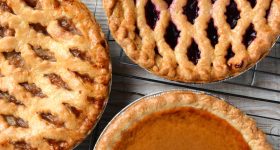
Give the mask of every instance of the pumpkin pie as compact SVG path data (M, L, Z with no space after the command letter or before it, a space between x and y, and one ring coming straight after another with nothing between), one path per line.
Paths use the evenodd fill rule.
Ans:
M257 127L255 122L236 108L228 104L224 101L216 97L210 96L203 93L197 93L189 91L170 91L142 98L126 108L115 117L104 130L95 147L95 150L160 150L189 150L226 150L271 150L271 146L267 142L264 134Z

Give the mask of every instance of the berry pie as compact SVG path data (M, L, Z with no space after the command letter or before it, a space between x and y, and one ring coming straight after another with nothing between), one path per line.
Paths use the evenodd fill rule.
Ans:
M99 26L86 7L79 0L0 0L0 115L0 149L33 150L58 150L71 149L86 137L96 123L107 102L111 77L111 67L107 44Z
M112 35L131 59L142 67L159 76L172 80L184 82L201 83L213 82L236 76L247 70L268 54L270 49L280 33L280 0L103 0L103 4L107 15Z
M121 114L117 115L104 130L95 147L95 150L272 150L271 146L266 140L265 135L256 126L255 122L236 108L215 97L200 93L196 93L188 91L170 91L142 98L123 110Z

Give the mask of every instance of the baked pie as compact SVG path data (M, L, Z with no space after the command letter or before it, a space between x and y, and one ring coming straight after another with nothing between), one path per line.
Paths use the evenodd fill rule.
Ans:
M201 83L217 81L236 76L247 70L268 54L269 50L272 46L279 34L280 30L280 0L103 0L103 4L107 15L110 29L113 36L130 58L140 66L157 75L172 80L196 83Z
M58 150L71 149L83 139L84 139L96 123L107 101L111 77L111 68L107 44L99 26L86 7L79 0L0 0L0 115L0 149L35 150L40 149Z
M215 97L200 93L196 93L189 91L170 91L142 98L126 108L110 122L103 132L96 145L95 150L168 150L184 150L188 149L195 150L255 150L272 150L271 146L267 142L265 136L256 126L255 122L236 108Z

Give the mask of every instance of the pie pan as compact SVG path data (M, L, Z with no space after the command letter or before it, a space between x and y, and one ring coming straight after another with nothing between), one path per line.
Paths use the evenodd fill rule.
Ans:
M108 95L106 99L104 101L103 109L101 111L99 115L96 119L96 121L94 125L92 127L84 137L84 138L79 141L73 148L74 149L78 147L81 143L83 143L86 138L92 133L96 126L99 122L101 118L102 117L104 112L106 108L110 97L112 82L112 76L111 74L111 79L108 86L109 90L108 88Z
M139 0L135 1L129 0L124 3L120 0L103 0L103 3L111 32L116 41L123 49L127 56L136 64L153 74L166 79L179 82L192 83L211 83L226 80L240 75L248 70L258 63L268 52L279 34L279 19L280 3L275 1L269 4L269 1L257 2L248 2L241 3L234 1L206 1L201 3L196 1L176 1ZM212 44L213 38L208 32L213 26L218 30L214 37L219 37L215 45ZM190 15L196 14L194 18L188 16L186 11L190 11ZM227 20L232 19L231 12L234 17L233 22ZM232 22L236 23L232 28L231 26ZM152 26L150 21L155 22ZM190 22L190 18L195 19ZM210 24L214 21L214 25ZM170 41L174 37L175 39Z
M204 111L208 113L216 116L230 125L241 135L248 144L251 149L265 149L270 150L271 146L269 145L263 132L258 129L257 128L255 121L244 114L241 111L225 102L224 100L214 95L208 93L192 90L188 90L174 89L176 90L167 91L156 93L142 97L136 100L127 106L118 113L107 125L104 129L96 143L94 150L105 150L120 149L115 147L116 144L119 143L120 139L125 139L129 138L134 134L129 131L134 131L129 127L133 126L133 129L136 125L136 130L142 127L137 125L140 121L143 126L143 123L141 120L148 119L144 117L153 115L154 113L158 113L166 111L174 112L172 110L183 108L194 108L195 110ZM146 130L140 132L144 133L150 132ZM128 137L123 138L124 135L128 135ZM206 127L207 131L209 129L207 125ZM130 133L126 134L127 130ZM169 130L165 128L164 131ZM143 144L143 141L139 142ZM125 143L126 145L129 143Z
M75 147L85 139L95 127L106 107L109 97L112 80L112 68L109 53L109 47L101 28L92 14L84 4L79 0L73 0L69 1L65 0L19 0L0 0L0 58L1 62L0 77L0 98L1 103L0 122L1 128L0 145L0 149L71 149Z
M208 82L187 82L172 80L168 79L168 78L156 75L155 76L159 78L163 79L167 81L178 82L176 83L190 84L195 85L208 84L212 84L219 83L231 80L239 77L243 75L248 71L259 64L260 63L266 58L271 51L271 50L275 45L280 38L279 39L279 35L277 39L274 43L273 43L270 49L267 53L268 54L264 54L255 64L253 64L249 67L243 71L236 74L232 76L230 76L224 79ZM152 75L154 75L151 71L140 66L140 68L144 69L144 70ZM131 60L134 64L135 62L133 60L128 57L130 61ZM124 54L126 55L125 52ZM137 63L136 65L138 65Z

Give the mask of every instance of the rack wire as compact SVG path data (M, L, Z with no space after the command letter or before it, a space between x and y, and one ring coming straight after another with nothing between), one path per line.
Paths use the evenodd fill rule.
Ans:
M264 131L268 136L270 142L273 142L274 149L280 150L280 74L280 40L278 40L267 57L255 66L240 76L223 82L205 85L187 84L170 81L157 77L148 73L132 62L128 58L122 50L116 43L110 34L108 27L107 22L102 6L102 0L82 0L90 9L98 21L101 25L102 29L105 33L111 49L113 68L113 79L135 80L147 83L151 83L157 85L162 85L166 88L184 88L212 93L226 99L229 99L228 103L234 103L236 107L240 107L242 108L245 102L251 101L247 104L253 105L256 104L256 107L265 106L272 108L268 108L277 113L271 113L271 115L263 115L267 112L261 109L257 112L248 110L246 114L258 120L262 120L263 123L258 123L258 126L267 130ZM92 134L74 150L86 150L84 149L92 150L99 135L110 119L128 103L118 105L113 102L109 102L106 112ZM114 89L114 81L113 83L112 94L123 94L124 93L134 95L134 97L140 97L154 91L141 91L124 89L117 86ZM116 109L112 113L112 108ZM266 125L268 124L273 124L273 126ZM238 102L240 101L240 106Z

